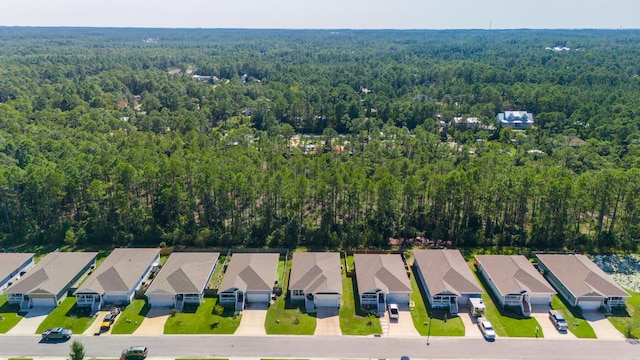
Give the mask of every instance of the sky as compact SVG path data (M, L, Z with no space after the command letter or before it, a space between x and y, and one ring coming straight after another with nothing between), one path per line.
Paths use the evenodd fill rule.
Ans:
M636 0L224 0L3 0L0 9L0 26L66 26L119 27L194 28L267 28L290 29L519 29L525 28L540 29L636 29L640 28L640 1Z

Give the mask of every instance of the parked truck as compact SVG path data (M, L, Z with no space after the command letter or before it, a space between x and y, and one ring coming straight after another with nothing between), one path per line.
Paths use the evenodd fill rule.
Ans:
M483 298L477 298L473 297L475 298L470 298L470 312L472 316L477 318L478 317L484 316L485 310L485 305L482 299Z

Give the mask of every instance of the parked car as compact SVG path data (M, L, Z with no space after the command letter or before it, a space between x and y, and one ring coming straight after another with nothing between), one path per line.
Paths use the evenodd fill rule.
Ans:
M147 347L141 346L133 346L123 350L120 360L141 360L146 358L147 356L148 351Z
M478 325L484 337L488 340L494 340L496 335L491 323L485 318L484 317L480 317L477 319Z
M562 314L559 311L555 310L550 310L549 313L549 317L556 329L563 332L568 330L568 325Z
M104 331L108 330L114 322L117 315L111 312L104 316L101 326L101 330Z
M388 304L388 310L390 319L395 319L395 320L399 319L399 312L398 305L396 304Z
M69 329L58 327L56 328L48 329L43 332L41 337L45 340L56 340L61 339L66 340L70 338L73 332Z

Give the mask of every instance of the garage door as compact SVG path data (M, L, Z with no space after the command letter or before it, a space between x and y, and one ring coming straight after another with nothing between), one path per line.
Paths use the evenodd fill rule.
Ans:
M170 307L174 306L174 296L150 296L149 299L149 303L151 306L158 307Z
M31 298L33 308L34 307L48 307L57 306L57 304L54 299L50 297L46 298Z
M387 297L387 303L407 304L409 303L409 294L389 294Z
M579 303L578 305L584 310L597 310L600 308L601 304L601 302L599 301L579 301Z
M246 301L249 302L262 302L266 303L270 301L270 294L268 293L257 293L251 292L253 293L247 293L246 296Z
M315 297L315 303L316 307L339 307L340 303L339 299L339 295L331 294L317 294Z

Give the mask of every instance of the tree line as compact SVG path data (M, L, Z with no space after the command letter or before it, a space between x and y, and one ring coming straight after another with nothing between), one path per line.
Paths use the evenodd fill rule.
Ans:
M639 31L296 31L0 28L0 227L2 245L65 243L76 246L183 245L193 246L362 248L387 246L390 238L410 239L419 236L450 241L457 246L521 246L539 249L568 249L584 251L637 251L639 235L638 123L635 118L640 105ZM536 126L523 132L500 128L494 120L497 111L524 110L534 113ZM450 120L454 117L479 117L481 125L470 129ZM547 50L561 44L571 50Z

